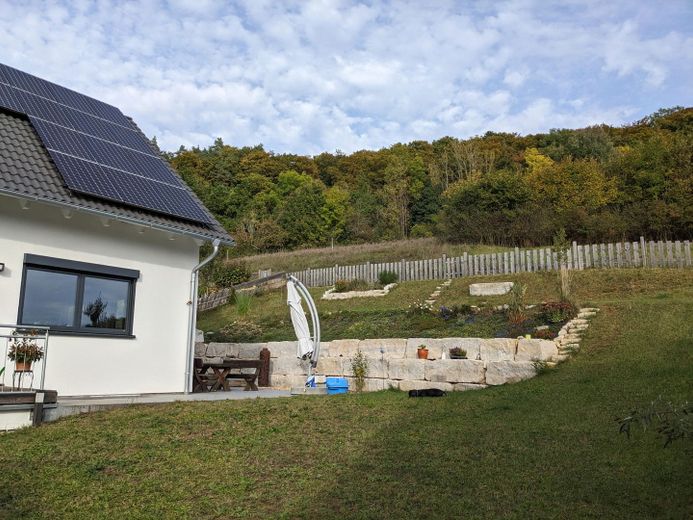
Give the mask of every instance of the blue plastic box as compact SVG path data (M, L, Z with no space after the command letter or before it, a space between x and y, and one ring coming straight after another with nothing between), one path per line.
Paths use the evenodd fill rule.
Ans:
M343 394L348 392L349 385L346 378L332 377L327 377L326 380L327 393L330 395L339 394Z

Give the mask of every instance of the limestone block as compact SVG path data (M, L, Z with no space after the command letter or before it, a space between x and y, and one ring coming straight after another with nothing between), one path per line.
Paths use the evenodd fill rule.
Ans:
M341 376L347 374L345 368L349 365L346 358L336 357L323 357L321 356L315 371L328 376ZM350 374L350 367L349 372Z
M549 340L537 339L522 339L518 341L517 352L515 358L516 361L525 361L540 360L544 361L553 358L558 352L555 342Z
M522 361L517 361L503 360L501 361L492 361L487 363L486 378L487 385L499 385L508 383L512 383L531 378L537 374L532 362Z
M505 338L494 338L490 339L481 339L480 344L480 352L481 360L488 361L514 360L517 342L517 339Z
M361 340L358 345L358 348L363 352L366 357L381 359L381 357L388 359L399 359L404 358L407 343L407 339L397 338L386 338L384 339L371 339Z
M406 392L410 390L417 390L433 388L449 392L453 391L453 386L451 383L441 382L421 381L417 380L403 380L399 382L399 390Z
M459 391L476 390L483 389L488 387L488 385L484 384L462 383L457 383L453 385L453 391Z
M468 359L473 360L477 360L480 356L480 345L483 340L480 338L444 338L446 349L447 347L446 355L449 359L449 348L458 347L466 350Z
M569 322L572 325L587 325L588 323L587 319L575 318Z
M198 329L196 329L195 334L195 342L198 343L204 343L204 333L202 330Z
M581 341L581 336L577 334L567 334L569 335L562 336L559 341L563 344L570 343L577 343Z
M389 361L388 372L388 379L405 380L423 380L425 372L425 364L430 362L425 360L411 359L394 359Z
M242 359L258 359L261 350L266 347L267 343L244 343L238 345L238 357Z
M457 382L476 383L484 383L484 365L483 361L469 360L470 359L462 360L445 359L445 360L432 361L425 364L425 379L429 381L459 383Z
M304 376L296 376L276 375L272 374L270 377L270 384L273 388L284 389L289 389L297 387L302 387L305 385L306 377Z
M469 291L471 296L484 296L503 295L509 293L513 286L513 282L497 282L493 283L478 283L469 285Z
M281 342L269 342L264 345L270 350L270 354L271 358L284 357L296 357L297 346L295 341L285 341Z
M307 373L308 362L299 360L298 358L283 358L270 358L270 374L291 375L302 375Z
M330 357L345 357L349 358L353 357L358 349L359 344L359 340L355 339L346 339L342 340L335 340L330 342L328 349Z
M239 345L234 343L209 343L206 354L209 357L238 357Z
M197 342L195 344L194 352L194 356L197 357L204 357L206 354L207 349L207 345L205 343Z
M391 387L398 388L399 381L395 381L387 379L381 378L366 378L364 381L364 385L363 392L370 392L387 390ZM353 377L346 377L349 384L349 391L355 391L355 381Z

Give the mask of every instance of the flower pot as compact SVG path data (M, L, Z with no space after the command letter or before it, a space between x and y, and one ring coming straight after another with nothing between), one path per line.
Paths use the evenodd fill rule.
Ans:
M454 355L450 355L450 358L453 359L467 359L467 356Z
M31 371L32 362L30 361L23 361L25 362L16 361L15 366L15 371L20 372L26 372Z
M417 351L417 355L418 359L427 359L428 357L428 349L418 349Z

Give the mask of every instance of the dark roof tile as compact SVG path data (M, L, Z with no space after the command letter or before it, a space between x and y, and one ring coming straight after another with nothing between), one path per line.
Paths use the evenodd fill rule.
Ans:
M66 187L61 176L32 126L26 118L0 110L0 193L38 200L95 213L100 213L115 219L128 221L133 223L209 240L218 239L227 244L234 242L222 226L215 219L210 226L194 223L73 192ZM191 195L205 211L210 214L192 191L188 188Z

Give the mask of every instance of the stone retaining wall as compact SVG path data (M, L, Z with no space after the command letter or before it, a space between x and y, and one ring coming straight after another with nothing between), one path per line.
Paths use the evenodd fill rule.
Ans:
M564 326L555 340L496 338L450 338L368 339L364 340L348 339L322 343L316 374L346 377L353 388L351 360L360 349L369 361L369 373L365 383L365 391L383 390L391 387L406 391L413 389L436 388L447 391L476 389L516 382L533 377L541 364L553 365L566 359L572 353L578 350L582 335L589 326L588 320L594 316L599 309L585 308L580 310L579 315ZM270 371L270 384L274 387L284 389L304 386L308 365L296 358L296 342L245 343L197 343L195 356L218 362L227 357L257 359L262 348L268 348L271 354ZM443 353L447 354L452 347L459 347L467 351L467 359L443 359ZM417 359L417 348L423 344L429 348L428 360Z

